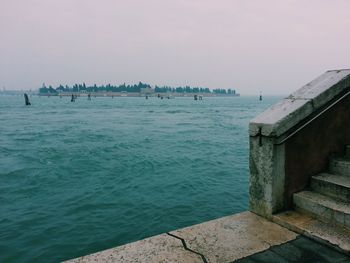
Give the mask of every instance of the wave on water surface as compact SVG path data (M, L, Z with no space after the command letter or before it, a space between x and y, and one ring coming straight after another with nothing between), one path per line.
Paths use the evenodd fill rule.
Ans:
M0 229L0 262L56 262L76 257L182 227L242 211L247 208L248 188L248 121L279 98L267 98L261 102L255 97L217 98L205 98L199 102L189 98L176 98L172 100L160 100L156 98L94 98L90 101L81 97L73 104L66 98L51 97L47 98L31 97L31 107L24 107L23 96L0 96L1 113L0 118L0 202Z

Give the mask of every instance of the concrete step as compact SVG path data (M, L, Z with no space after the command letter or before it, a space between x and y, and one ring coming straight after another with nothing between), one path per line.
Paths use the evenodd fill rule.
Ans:
M307 214L296 211L287 211L273 216L272 220L276 223L293 231L329 246L330 246L348 254L350 254L350 232L349 230L320 220Z
M348 176L350 177L350 160L349 160L345 158L331 158L329 168L330 173L333 174Z
M316 176L313 176L311 180L311 187L314 191L333 198L346 202L350 203L350 177L346 176L329 174L325 173L323 173Z
M308 191L303 191L293 195L294 206L297 211L309 213L313 215L322 220L350 229L350 204L347 202L339 201L327 196L323 195L319 193Z
M350 159L350 145L347 145L346 148L346 158L349 159Z

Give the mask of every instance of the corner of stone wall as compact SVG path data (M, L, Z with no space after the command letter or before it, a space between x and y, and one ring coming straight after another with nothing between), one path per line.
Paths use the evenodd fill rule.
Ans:
M293 192L302 190L308 183L311 173L321 171L326 166L325 161L330 152L344 146L349 140L348 130L342 127L349 127L348 110L344 110L341 101L346 102L346 98L350 97L350 69L328 71L298 90L267 109L252 120L249 125L250 143L250 183L249 190L250 196L249 203L250 211L267 218L271 217L274 213L290 208L290 197ZM320 143L327 141L327 145L322 148L322 153L310 156L310 154L304 158L298 158L305 152L314 152L318 145L310 143L317 137ZM315 136L320 130L326 131L320 136ZM334 138L331 134L337 134L338 138ZM344 130L342 134L338 133L339 129ZM332 127L332 131L328 131L327 127ZM323 130L316 127L324 127Z
M280 145L274 145L274 138L266 137L259 138L259 136L250 137L250 156L249 160L250 168L250 181L249 192L250 196L249 203L249 210L264 217L269 218L275 212L283 208L284 178L284 144Z

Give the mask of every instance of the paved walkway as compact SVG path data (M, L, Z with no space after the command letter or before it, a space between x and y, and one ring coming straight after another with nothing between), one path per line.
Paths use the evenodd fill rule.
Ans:
M350 257L303 237L296 233L254 214L250 212L246 212L206 222L149 238L68 261L70 263L111 262L120 262L124 263L139 262L155 263L160 262L187 263L204 263L249 262L277 262L281 263L288 262L350 262Z

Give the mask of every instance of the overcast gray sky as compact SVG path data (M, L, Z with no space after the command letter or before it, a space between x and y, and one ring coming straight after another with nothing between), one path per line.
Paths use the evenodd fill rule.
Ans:
M83 81L87 84L114 84L144 82L152 84L177 86L181 85L202 86L212 88L235 88L242 94L257 94L260 90L265 94L288 94L305 84L328 69L350 68L350 0L166 0L0 0L0 88L13 89L34 89L40 87L44 81L47 85L70 84Z

